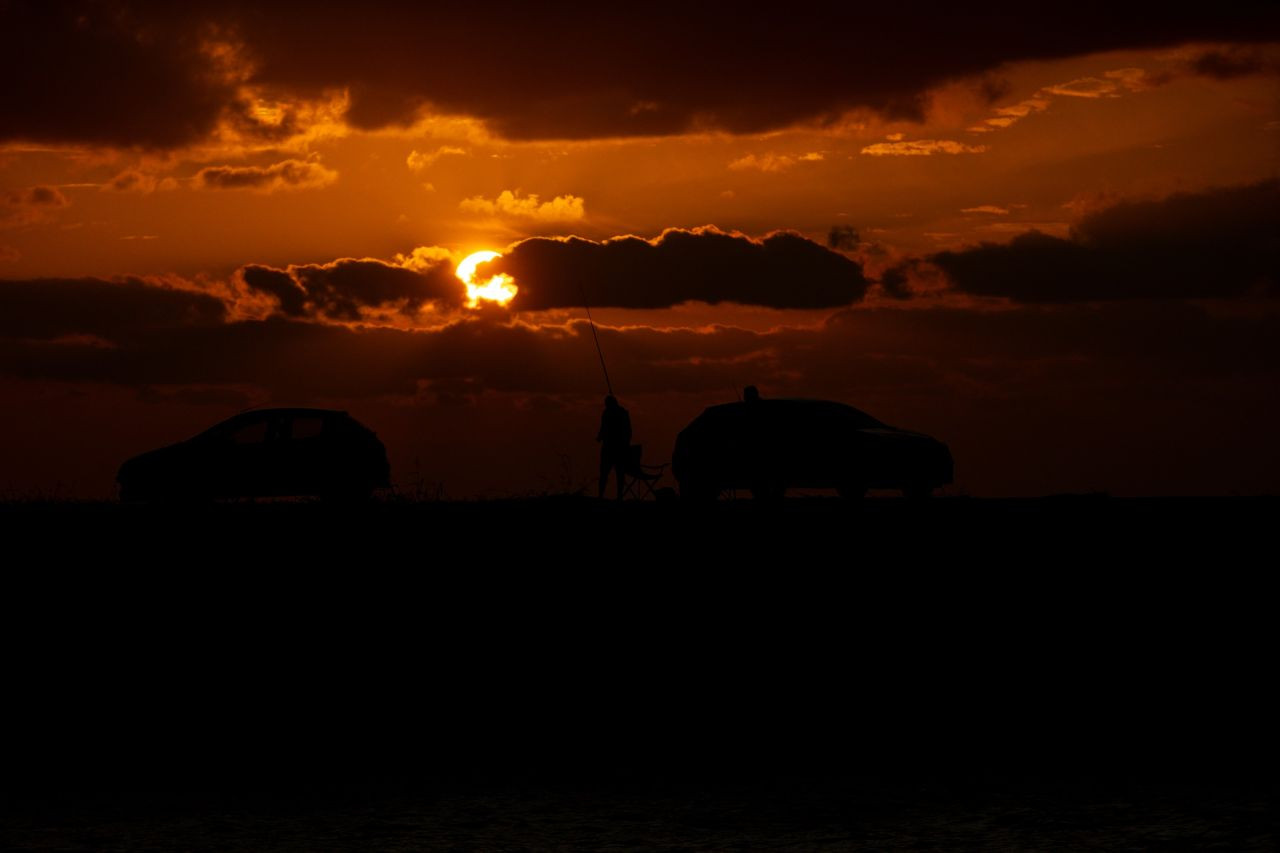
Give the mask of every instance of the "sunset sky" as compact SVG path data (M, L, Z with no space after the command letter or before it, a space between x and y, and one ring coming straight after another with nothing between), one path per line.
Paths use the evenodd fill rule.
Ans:
M885 421L946 440L956 461L952 494L1023 495L1105 490L1116 494L1275 493L1280 482L1280 16L1273 4L1209 4L1194 11L994 3L978 7L838 4L767 7L520 4L0 2L0 75L0 497L110 497L123 458L188 436L250 405L309 405L346 409L385 440L398 484L441 484L449 497L523 495L593 486L604 384L582 304L588 298L612 379L650 461L668 460L677 431L702 410L755 383L764 395L841 399ZM509 275L516 297L470 305L455 266L482 249L502 255L477 267L476 281Z

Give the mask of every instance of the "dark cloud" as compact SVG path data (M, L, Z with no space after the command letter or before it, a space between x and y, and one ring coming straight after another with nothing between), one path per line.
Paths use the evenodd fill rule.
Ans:
M50 219L53 212L70 205L70 201L57 187L43 186L33 186L0 193L0 227L16 227L44 222Z
M1263 73L1275 74L1280 73L1280 62L1256 50L1244 49L1215 49L1204 52L1190 62L1190 70L1196 74L1222 80Z
M449 388L461 382L478 392L595 394L601 378L590 331L584 321L549 329L468 319L433 332L345 326L273 318L205 326L159 326L116 334L112 346L79 337L37 340L0 334L0 373L26 379L99 382L130 387L257 387L280 399L363 398L386 395L413 396L421 386ZM759 334L729 328L706 333L689 330L601 329L600 341L617 368L614 380L635 393L726 387L740 366L740 357L769 343Z
M267 166L218 166L202 168L195 176L195 185L208 189L221 189L225 190L246 189L262 191L315 188L326 186L337 179L337 173L313 161L303 161L291 159Z
M708 227L693 230L669 229L653 241L627 235L600 242L581 239L532 238L522 241L500 258L477 268L478 279L500 271L511 275L519 288L514 307L535 310L583 305L585 298L591 305L638 308L668 307L685 301L728 302L783 308L821 308L847 305L863 297L867 286L860 264L792 232L776 232L758 240Z
M736 132L757 132L797 122L823 119L852 107L868 107L900 118L920 115L923 91L938 82L991 69L1011 60L1075 55L1116 48L1162 45L1191 40L1261 40L1280 33L1275 9L1256 3L1248 20L1240 8L1186 11L1166 6L1155 16L1146 10L1077 6L1047 27L1042 10L1010 1L966 10L965 16L920 14L916 9L829 3L787 9L726 12L721 6L696 4L682 9L678 18L592 4L547 8L504 3L482 28L473 26L474 8L465 4L439 4L383 15L367 14L357 23L337 6L296 12L308 25L298 28L293 15L266 16L247 29L254 54L262 58L261 79L291 87L352 84L352 114L358 125L375 126L406 121L420 105L482 117L500 134L514 138L576 138L673 133L710 126ZM424 52L422 32L449 32Z
M217 71L209 54L201 49L201 26L178 11L156 3L100 2L41 2L37 0L18 0L0 5L0 29L10 34L11 43L0 55L0 139L169 148L208 136L234 94L234 86Z
M975 295L1008 297L1025 302L1061 302L1162 297L1201 298L1280 294L1280 181L1273 180L1246 186L1175 195L1159 201L1122 203L1087 215L1073 228L1068 240L1031 231L1005 244L983 243L976 247L932 255L928 260L943 270L956 288Z
M834 225L829 229L827 244L829 248L837 250L851 251L857 248L860 240L858 232L852 225Z
M156 179L140 171L131 169L119 173L104 185L102 189L118 192L147 192L154 188Z
M22 190L14 191L9 194L8 199L11 204L35 207L62 207L67 206L71 203L62 192L55 187L43 186L36 186Z
M478 21L475 4L372 2L357 7L309 2L165 4L147 1L42 3L18 0L0 10L3 31L23 34L23 47L0 56L0 138L171 147L202 139L224 118L254 131L238 84L263 85L284 99L346 88L351 96L349 120L355 127L374 128L409 122L421 107L478 117L508 138L591 138L675 133L710 128L753 133L800 122L823 121L849 108L866 107L898 118L919 116L925 90L940 82L997 69L1002 63L1189 42L1258 42L1280 38L1280 15L1273 4L1241 3L1198 8L1167 5L1158 11L1085 3L1047 23L1042 8L1002 1L967 10L964 15L922 14L913 7L832 3L752 11L694 3L673 16L593 3L546 6L499 2ZM237 40L240 52L210 49L216 39Z
M159 286L136 278L114 281L96 278L49 278L28 280L0 280L0 336L11 338L46 339L75 336L88 336L110 342L122 336L148 329L175 326L204 326L221 323L226 313L224 302L211 295Z
M282 313L291 317L301 317L306 313L308 297L307 293L288 271L257 265L247 265L240 270L241 279L250 289L274 297L279 304Z
M910 298L912 294L909 283L913 265L913 261L909 260L895 265L885 270L880 277L880 284L885 295L891 298L901 300Z
M407 316L419 311L427 301L455 305L462 301L463 286L455 276L453 264L444 258L424 269L412 269L373 259L357 259L343 258L326 264L292 265L283 270L259 265L248 265L240 271L241 278L248 287L276 298L283 313L289 316L317 315L340 320L355 320L361 318L361 308L394 308Z
M178 180L172 177L162 177L158 175L131 168L119 173L101 186L102 191L146 194L161 190L170 190L178 188L179 184Z

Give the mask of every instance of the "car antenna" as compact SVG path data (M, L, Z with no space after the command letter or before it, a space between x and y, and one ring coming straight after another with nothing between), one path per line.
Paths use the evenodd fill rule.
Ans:
M583 304L585 309L604 376L609 395L613 397L613 392L603 353L598 338L597 332L591 314L586 294L585 283L581 287Z

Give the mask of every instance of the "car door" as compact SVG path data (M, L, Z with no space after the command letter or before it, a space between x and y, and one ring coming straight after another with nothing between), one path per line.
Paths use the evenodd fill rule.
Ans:
M334 462L330 448L331 441L327 434L325 417L318 413L294 413L283 419L280 426L278 452L280 471L280 494L299 495L321 494L327 481L332 478L332 469Z
M247 497L275 494L278 473L274 450L277 419L266 412L229 424L210 449L210 474L216 497Z

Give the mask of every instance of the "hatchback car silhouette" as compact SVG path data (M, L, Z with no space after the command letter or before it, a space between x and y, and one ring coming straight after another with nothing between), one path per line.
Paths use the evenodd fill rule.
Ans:
M375 488L389 486L389 465L383 444L373 432L342 411L305 408L259 409L241 413L187 440L136 456L123 463L117 476L122 501L311 495L349 499L368 497Z
M843 497L861 498L869 488L898 489L910 497L926 497L937 487L953 482L953 462L948 446L926 435L891 427L850 406L825 400L750 398L744 402L710 406L678 434L671 465L682 496L696 500L711 500L727 489L749 489L756 498L781 498L788 488L836 488Z

